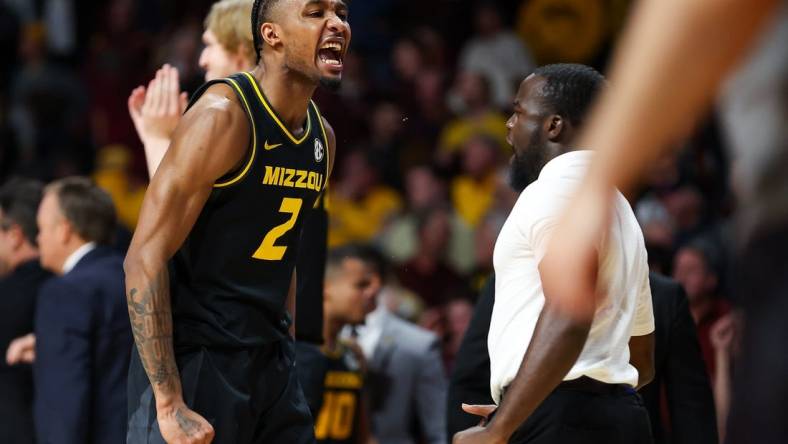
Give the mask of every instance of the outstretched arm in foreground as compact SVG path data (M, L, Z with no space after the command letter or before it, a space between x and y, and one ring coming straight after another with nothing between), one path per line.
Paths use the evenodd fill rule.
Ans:
M775 0L643 0L636 9L619 46L611 69L610 88L603 93L577 145L595 149L597 153L584 184L566 211L542 263L542 282L556 295L569 301L592 297L592 287L583 278L589 275L591 253L606 227L615 187L626 193L630 191L650 164L675 141L688 132L712 100L721 82L746 52L764 21L779 1Z
M209 443L214 433L209 423L185 405L182 394L181 382L174 355L172 319L167 263L181 245L192 228L211 192L214 182L241 162L246 154L250 131L247 118L235 99L234 93L226 85L218 84L211 87L199 101L184 117L175 131L171 145L149 187L143 205L139 223L133 238L125 263L128 308L136 346L154 392L159 425L163 437L169 443Z

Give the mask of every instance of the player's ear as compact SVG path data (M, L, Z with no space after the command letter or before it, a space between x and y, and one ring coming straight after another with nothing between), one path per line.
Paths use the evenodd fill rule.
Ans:
M274 23L262 23L260 31L262 36L265 43L270 46L275 47L281 43L280 32L279 26Z
M57 236L62 244L67 244L75 233L71 224L65 220L61 220L58 224L57 229Z
M553 115L545 121L545 130L549 141L557 141L561 136L564 129L565 123L564 119L559 115Z

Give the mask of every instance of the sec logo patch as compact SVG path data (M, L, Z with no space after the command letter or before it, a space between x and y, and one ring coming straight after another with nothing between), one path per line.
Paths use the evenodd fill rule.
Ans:
M314 153L316 162L321 162L324 156L324 147L320 139L315 139L314 148Z

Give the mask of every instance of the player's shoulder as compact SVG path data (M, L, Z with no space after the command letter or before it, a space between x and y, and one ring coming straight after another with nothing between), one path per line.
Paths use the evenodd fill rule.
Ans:
M321 115L322 116L320 116L323 127L324 128L326 132L326 136L330 144L334 144L335 142L335 133L333 128L330 123L326 117Z
M333 170L335 160L336 148L336 137L333 128L328 121L324 116L320 115L322 126L325 132L326 141L328 145L329 159L329 175Z
M207 86L204 92L197 99L190 108L189 111L196 110L213 113L222 114L243 114L243 110L238 95L229 84L222 82L216 82Z
M248 119L237 95L229 85L217 82L208 86L189 108L184 115L183 121L186 126L195 126L205 130L215 129L220 131L224 134L231 132L236 128L240 130L246 130Z
M522 223L535 222L545 218L549 218L556 215L558 208L562 206L562 196L564 193L559 189L561 185L539 178L524 189L518 198L512 211L512 216Z

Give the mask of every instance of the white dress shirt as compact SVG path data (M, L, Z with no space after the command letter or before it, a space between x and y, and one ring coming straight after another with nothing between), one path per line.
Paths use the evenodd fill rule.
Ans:
M496 403L500 402L501 394L514 378L520 367L545 301L538 268L555 225L583 178L593 155L592 151L574 151L556 157L544 167L538 179L523 191L502 229L495 245L494 258L496 294L488 339L491 368L491 393ZM617 194L610 228L599 249L599 281L601 294L586 343L578 359L563 380L570 380L585 376L607 383L622 383L637 386L638 371L630 364L628 343L631 336L647 335L655 330L648 277L647 256L642 233L632 210L623 195Z
M356 326L357 338L357 342L367 359L372 359L375 350L379 342L383 332L383 324L385 319L387 308L384 304L379 303L374 311L373 311L366 316L364 324Z
M93 242L88 242L80 247L71 254L65 261L63 265L63 271L62 269L64 275L70 272L79 262L86 255L96 248L96 244Z

